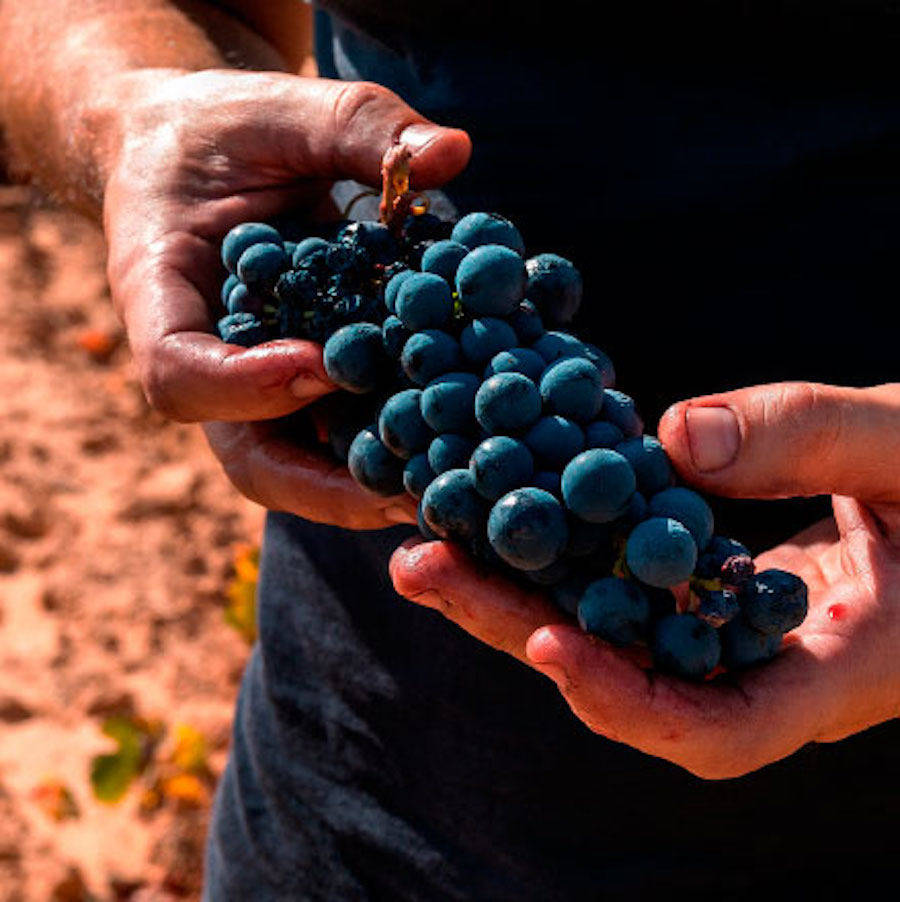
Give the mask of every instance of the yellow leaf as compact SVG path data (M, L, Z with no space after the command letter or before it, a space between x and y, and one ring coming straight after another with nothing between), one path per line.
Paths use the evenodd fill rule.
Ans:
M174 726L174 746L171 753L171 762L180 770L194 773L205 772L207 768L207 744L204 735L197 729L190 725L182 723Z
M209 803L209 791L206 785L196 776L192 774L180 774L166 779L162 783L162 792L166 798L191 805L203 806Z
M259 570L259 549L254 546L245 546L238 550L234 565L236 573L226 589L227 604L224 617L227 623L236 629L249 644L255 642L257 636L256 615L256 593Z

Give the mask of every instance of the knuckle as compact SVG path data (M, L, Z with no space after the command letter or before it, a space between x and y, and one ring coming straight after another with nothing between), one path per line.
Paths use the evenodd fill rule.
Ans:
M172 356L165 340L155 343L145 351L140 369L140 381L145 398L150 408L165 418L179 422L187 422L188 418L184 416L178 403Z
M787 421L793 431L799 452L806 454L814 453L820 461L839 443L843 428L843 406L826 386L808 382L790 382L780 387L776 402L781 422Z
M335 121L338 133L351 129L358 120L366 118L374 110L381 108L392 101L396 96L388 89L374 82L359 81L361 82L349 82L339 89L334 108Z

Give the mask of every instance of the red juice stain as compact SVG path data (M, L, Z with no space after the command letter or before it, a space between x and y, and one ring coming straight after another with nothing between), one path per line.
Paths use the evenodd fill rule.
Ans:
M847 612L846 604L836 603L827 608L827 615L832 620L840 620L846 616Z

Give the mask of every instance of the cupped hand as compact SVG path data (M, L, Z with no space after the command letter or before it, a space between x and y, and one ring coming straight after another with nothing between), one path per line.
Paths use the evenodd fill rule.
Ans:
M118 121L103 133L111 135L103 215L108 248L108 276L114 304L125 326L140 380L151 406L174 420L205 422L210 445L240 490L271 508L290 511L315 520L358 528L378 528L412 516L404 499L387 502L363 490L324 453L291 445L276 422L334 390L323 368L321 347L301 340L277 340L249 349L223 343L215 333L215 319L224 314L218 298L224 273L219 254L220 240L231 227L243 221L265 221L287 212L314 220L334 217L328 201L331 183L342 178L379 186L381 158L388 147L401 141L412 150L411 181L419 191L445 183L466 165L471 147L466 133L430 123L386 89L367 83L348 83L276 73L211 70L194 73L169 70L144 70L121 77L109 90L117 97Z
M808 742L837 740L900 715L900 449L900 385L853 389L793 382L750 388L676 404L662 419L658 433L683 479L703 490L736 497L768 498L832 494L834 515L757 558L757 568L780 567L800 574L810 587L810 611L803 624L787 636L776 658L743 672L694 683L649 670L641 657L587 635L542 597L474 564L462 551L442 542L411 542L397 549L390 566L397 591L414 601L437 610L476 637L553 679L574 713L594 732L677 764L706 779L740 776L787 756Z

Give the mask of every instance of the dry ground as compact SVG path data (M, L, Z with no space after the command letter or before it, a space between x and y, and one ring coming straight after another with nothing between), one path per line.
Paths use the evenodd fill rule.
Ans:
M259 543L262 512L236 494L217 467L198 428L168 423L149 410L132 374L130 358L110 306L104 272L102 238L92 226L43 202L27 189L0 184L0 728L0 900L29 902L131 899L142 901L197 898L209 794L224 763L235 694L249 644L224 619L225 597L239 546ZM186 724L209 744L208 771L150 806L138 783L115 805L95 799L90 778L93 757L117 747L100 727L114 715L156 721L160 739L151 758L165 761L180 723Z

